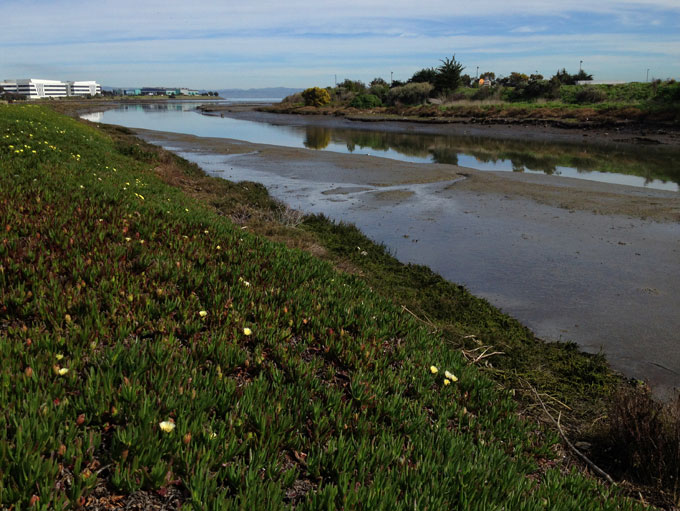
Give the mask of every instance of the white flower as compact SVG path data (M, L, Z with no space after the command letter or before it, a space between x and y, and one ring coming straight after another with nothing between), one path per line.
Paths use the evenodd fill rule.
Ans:
M169 421L163 421L159 423L161 430L167 433L171 432L175 429L176 425L173 422Z
M455 375L451 373L447 370L446 372L445 370L445 377L449 380L453 382L459 381L458 380L458 379Z

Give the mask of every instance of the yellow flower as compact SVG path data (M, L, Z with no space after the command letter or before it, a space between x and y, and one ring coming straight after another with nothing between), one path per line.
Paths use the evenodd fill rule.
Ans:
M61 376L62 376L66 375L69 371L69 369L67 368L61 368L58 370L58 374Z
M430 365L430 370L432 374L436 374L438 371L437 367L433 365L431 367Z
M199 313L200 317L206 317L208 315L207 311L203 310L202 309Z
M252 330L250 328L246 327L243 329L243 333L247 336L250 336L252 334Z
M61 360L64 358L64 355L60 353L59 353L55 355L56 360L60 361Z
M451 380L445 379L444 382L445 387L446 385L450 385L451 382L449 381Z
M172 432L175 428L176 427L174 423L170 421L163 421L159 423L161 430L167 433Z
M451 373L447 370L446 372L445 370L445 377L453 382L459 381L458 380L458 379L455 375Z
M221 250L221 246L219 245L217 245L216 248L217 250Z

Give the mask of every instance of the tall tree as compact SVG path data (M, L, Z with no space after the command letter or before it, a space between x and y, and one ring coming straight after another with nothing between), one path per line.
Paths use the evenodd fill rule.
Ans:
M465 67L461 63L457 62L454 54L452 58L446 58L440 61L443 63L437 68L437 74L434 85L436 93L447 93L455 91L461 85L461 73Z

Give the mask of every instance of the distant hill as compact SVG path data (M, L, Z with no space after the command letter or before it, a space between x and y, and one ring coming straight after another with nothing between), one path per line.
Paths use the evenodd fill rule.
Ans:
M221 89L217 91L221 97L226 98L283 98L301 91L304 89L298 88L275 87L273 88L262 88L240 89Z

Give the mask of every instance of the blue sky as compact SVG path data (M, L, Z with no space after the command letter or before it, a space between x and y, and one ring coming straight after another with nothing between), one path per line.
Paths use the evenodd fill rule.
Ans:
M326 86L347 78L369 81L376 76L406 80L417 70L438 65L440 59L455 54L470 75L489 70L503 76L513 71L551 75L560 67L576 73L582 60L584 69L599 80L645 81L646 77L680 79L680 0L564 0L554 3L549 0L489 0L461 1L345 0L331 3L320 0L181 1L171 0L117 0L111 3L74 0L0 0L0 80L16 78L93 79L107 86L181 86L210 89L285 86L293 87Z

